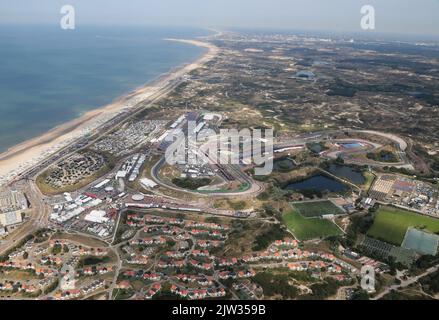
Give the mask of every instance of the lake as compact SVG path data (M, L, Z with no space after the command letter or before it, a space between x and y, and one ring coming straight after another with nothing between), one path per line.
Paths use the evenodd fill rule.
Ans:
M353 183L359 185L360 185L364 184L366 180L364 176L361 171L357 170L356 169L349 166L340 165L336 164L331 164L328 169L327 171L338 177L348 180Z
M309 190L314 190L318 192L328 191L331 192L345 192L349 190L349 187L345 184L338 181L334 179L321 174L318 174L305 179L301 181L291 183L287 185L285 189L290 190L302 191Z

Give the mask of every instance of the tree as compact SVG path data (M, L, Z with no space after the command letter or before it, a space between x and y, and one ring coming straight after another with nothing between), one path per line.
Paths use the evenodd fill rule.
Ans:
M353 294L352 293L351 300L368 300L370 299L369 295L366 290L361 289L360 290L356 290Z

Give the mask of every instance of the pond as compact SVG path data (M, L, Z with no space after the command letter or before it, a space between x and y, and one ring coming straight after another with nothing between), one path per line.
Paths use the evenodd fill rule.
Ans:
M346 149L355 149L363 147L363 144L354 142L350 143L342 143L341 145Z
M328 169L327 171L340 178L348 180L353 183L359 185L363 185L366 181L365 177L364 176L361 171L352 167L348 166L341 165L335 164L331 164Z
M308 149L314 153L314 154L318 154L325 150L325 146L324 143L310 143L308 144L307 145Z
M293 160L287 157L282 157L284 158L281 158L274 160L273 168L277 171L281 171L285 172L286 171L290 171L295 168L295 164Z
M330 192L345 192L349 190L349 188L347 185L336 180L321 174L318 174L301 181L291 183L286 186L285 190L294 190L298 191L313 190L317 192L329 191Z
M396 161L395 158L395 156L391 153L381 153L380 155L380 159L378 159L382 162L391 162Z
M309 79L313 79L315 76L315 74L313 72L305 70L301 70L296 73L296 77L301 78Z

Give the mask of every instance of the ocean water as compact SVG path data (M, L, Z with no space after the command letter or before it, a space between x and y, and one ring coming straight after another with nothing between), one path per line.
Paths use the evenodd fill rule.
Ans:
M187 44L165 41L164 38L193 38L209 34L206 30L192 29L173 29L153 27L79 27L75 30L64 31L57 26L0 26L0 152L28 139L39 135L90 110L106 105L118 97L152 80L174 68L197 59L205 49Z

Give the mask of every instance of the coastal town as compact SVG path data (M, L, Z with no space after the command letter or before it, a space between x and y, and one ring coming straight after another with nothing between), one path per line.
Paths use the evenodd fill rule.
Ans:
M36 299L53 300L87 299L124 300L169 299L279 300L439 299L439 150L436 112L426 112L439 106L437 71L439 60L430 58L435 48L423 47L416 56L385 42L354 42L350 39L292 35L219 32L215 35L195 40L168 40L203 47L206 53L195 62L164 76L156 82L47 134L11 149L0 157L0 299ZM245 140L241 135L244 128L274 129L273 144L261 139L274 167L268 175L257 175L261 165L252 162L253 151L244 150ZM229 155L238 159L237 163L214 163L202 148L223 130L228 130L230 141L237 140L242 148L228 150ZM204 158L208 161L167 161L170 148L187 150L187 158ZM175 144L181 133L198 136L195 142ZM392 47L392 55L362 47ZM374 274L373 285L364 285L365 270ZM213 140L215 144L229 146L229 141ZM397 84L402 81L411 84L405 90ZM425 89L424 94L414 94L415 87Z

